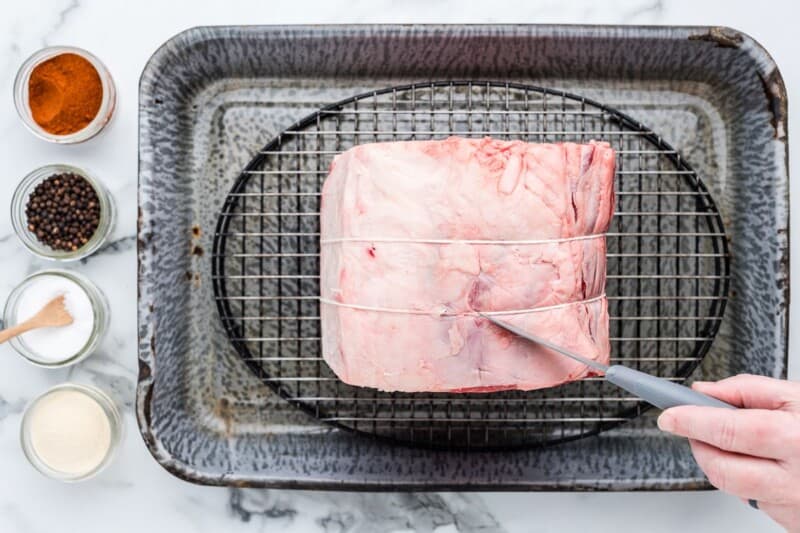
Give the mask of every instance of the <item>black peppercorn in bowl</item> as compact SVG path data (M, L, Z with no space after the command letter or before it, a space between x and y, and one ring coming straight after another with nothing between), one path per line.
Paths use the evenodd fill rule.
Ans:
M26 176L18 186L12 198L11 213L13 227L20 241L33 253L41 258L59 261L73 261L86 257L95 251L105 242L113 227L115 220L115 210L112 197L103 185L84 170L70 165L55 164L38 168Z

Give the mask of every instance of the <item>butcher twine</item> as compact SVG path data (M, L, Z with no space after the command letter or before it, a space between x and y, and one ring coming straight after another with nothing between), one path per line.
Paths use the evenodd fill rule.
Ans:
M498 311L466 312L454 313L409 309L401 309L377 307L345 303L321 297L318 299L321 303L358 310L405 314L424 315L430 315L442 317L452 317L471 316L488 315L497 316L523 314L554 310L580 304L589 304L605 298L605 293L589 299L568 302L549 306L545 306L529 309Z
M561 243L605 237L605 234L592 234L581 236L553 239L529 240L466 240L432 239L376 238L349 237L325 239L320 240L320 245L356 242L365 242L439 244L519 245ZM446 317L489 315L496 316L523 314L553 310L580 304L589 304L600 300L606 297L605 293L596 297L559 304L528 309L499 311L449 313L444 311L439 313L424 310L388 308L345 303L323 297L319 298L320 303L359 310L402 314L431 315Z
M528 245L558 243L586 240L605 237L605 234L591 234L587 235L564 238L532 240L482 240L420 239L384 237L375 238L357 237L347 237L324 239L319 240L321 245L356 242L374 242L389 243L412 244L458 244L481 245Z

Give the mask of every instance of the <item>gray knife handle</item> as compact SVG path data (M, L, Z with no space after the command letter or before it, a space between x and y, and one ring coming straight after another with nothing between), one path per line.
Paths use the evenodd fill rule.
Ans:
M693 405L736 409L736 407L717 399L693 390L686 386L627 367L619 365L612 365L606 372L605 377L607 381L624 389L653 405L662 409L683 405Z

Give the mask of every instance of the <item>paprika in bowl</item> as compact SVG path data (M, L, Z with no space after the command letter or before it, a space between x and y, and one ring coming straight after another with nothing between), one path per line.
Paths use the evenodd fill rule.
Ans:
M16 108L25 125L36 135L48 141L67 144L83 142L99 133L112 117L116 101L116 93L113 81L107 69L95 56L80 48L60 46L41 49L26 60L20 68L14 83L14 95Z

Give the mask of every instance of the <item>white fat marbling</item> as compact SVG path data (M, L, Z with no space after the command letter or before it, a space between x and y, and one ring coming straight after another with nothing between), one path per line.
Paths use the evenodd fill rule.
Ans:
M457 22L690 24L730 25L753 35L774 55L787 83L791 101L800 98L800 63L791 23L800 11L791 0L760 3L747 1L645 0L584 1L536 0L503 1L436 0L364 0L264 2L237 0L222 2L198 1L4 0L0 24L0 212L0 303L22 277L47 265L32 258L13 237L7 210L14 187L29 170L46 163L63 162L89 168L107 184L119 207L118 225L109 245L75 268L93 279L109 296L112 317L110 332L100 352L75 368L47 371L27 365L8 347L0 346L0 531L11 533L63 531L103 532L166 531L274 531L323 532L420 531L453 532L604 531L627 532L778 531L763 515L720 493L549 494L385 494L266 491L198 487L175 479L153 461L140 438L132 412L136 374L136 272L135 239L137 165L137 91L139 74L150 54L170 36L193 25L274 23ZM26 402L50 386L69 379L95 384L115 395L123 409L126 434L117 461L94 481L68 486L44 478L26 463L18 443L20 415ZM81 146L52 146L30 136L16 116L11 96L13 77L20 62L40 46L67 43L92 50L106 63L115 78L119 92L119 106L111 126L99 137ZM800 148L793 135L792 168L797 169ZM799 132L798 113L790 114L790 131ZM789 374L797 378L800 363L795 356ZM800 261L794 261L792 277L800 280ZM800 314L792 310L792 329L800 325ZM797 204L799 191L794 190L792 201ZM791 233L793 240L800 234L795 227Z

